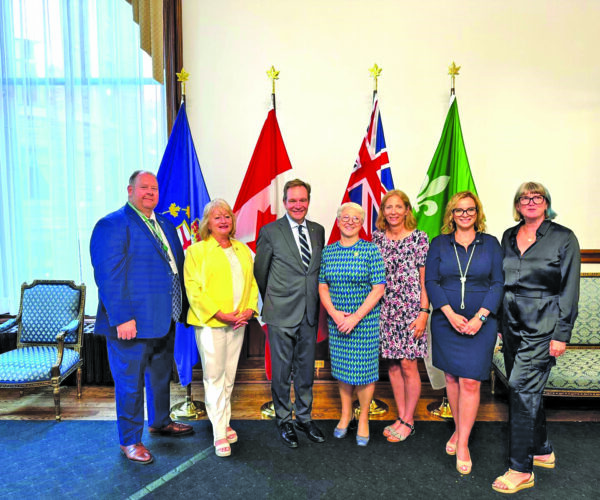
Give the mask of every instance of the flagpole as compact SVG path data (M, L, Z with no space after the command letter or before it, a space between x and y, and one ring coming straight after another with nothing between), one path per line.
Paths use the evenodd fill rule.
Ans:
M176 420L199 420L207 415L205 403L201 401L194 401L192 395L191 380L186 387L186 393L185 400L176 404L171 407L170 414L171 419ZM189 78L189 72L188 74L183 67L180 73L176 73L178 81L182 83L182 104L186 103L186 94L185 90L186 82Z
M374 80L373 99L374 100L377 94L378 90L378 79L381 74L382 70L379 66L375 63L373 67L368 70L371 74L371 75Z
M385 414L389 411L389 406L381 400L373 398L369 407L369 418L378 417ZM381 74L382 69L375 63L373 67L368 70L374 80L373 100L374 102L378 92L378 79ZM354 414L356 419L358 419L360 415L360 402L356 399L353 403Z
M275 69L273 65L272 65L270 69L267 71L267 75L272 82L272 92L271 94L273 110L276 110L276 102L275 83L279 78L279 71Z
M279 79L279 71L276 70L273 64L270 69L266 72L268 77L272 82L272 90L271 94L272 104L273 109L276 113L276 102L275 81ZM267 419L272 419L276 417L273 400L271 400L261 405L261 414L262 418ZM266 348L265 350L265 356L266 354Z
M453 417L452 411L448 402L446 389L444 386L444 395L441 402L433 402L427 405L427 410L434 416L444 419L452 419ZM451 77L451 84L450 95L455 97L455 77L459 75L460 66L456 66L454 60L448 68L448 73Z
M456 94L455 93L455 77L459 75L460 66L456 66L455 62L453 61L451 65L448 69L449 69L448 73L451 77L451 88L450 92L451 96Z

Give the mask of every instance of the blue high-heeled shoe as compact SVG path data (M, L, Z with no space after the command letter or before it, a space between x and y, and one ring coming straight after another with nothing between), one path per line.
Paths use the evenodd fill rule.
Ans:
M361 436L357 434L356 437L356 442L358 446L362 446L363 447L367 446L370 438L370 436Z
M333 434L334 438L341 439L342 439L346 437L348 433L348 427L344 428L338 428L337 425L334 429Z

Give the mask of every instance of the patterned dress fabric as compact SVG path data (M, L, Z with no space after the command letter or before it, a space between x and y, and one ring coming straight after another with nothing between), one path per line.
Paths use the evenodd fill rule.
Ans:
M386 237L383 232L377 231L373 232L373 241L380 249L385 264L386 274L386 290L381 302L380 331L380 347L381 357L387 359L410 359L423 358L427 356L427 333L417 340L413 336L413 332L409 330L409 325L418 317L420 310L421 286L420 281L419 268L424 267L429 245L427 234L419 230L415 230L402 240L392 240Z
M383 259L377 246L364 240L360 240L350 247L344 247L337 242L324 248L322 254L319 282L328 285L332 303L337 310L352 313L358 309L370 292L374 284L385 284L385 271ZM379 323L380 307L378 303L356 326L349 335L339 332L334 321L328 317L330 351L332 376L336 379L351 385L364 385L377 381L379 374Z

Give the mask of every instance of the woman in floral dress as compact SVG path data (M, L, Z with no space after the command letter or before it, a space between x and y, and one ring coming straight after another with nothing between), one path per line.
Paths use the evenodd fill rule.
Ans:
M384 429L384 435L390 443L402 441L414 433L414 414L421 391L421 382L416 359L427 356L427 341L425 332L429 311L429 302L424 284L425 262L429 246L427 234L416 229L417 225L408 196L400 190L390 190L382 199L378 219L376 223L378 230L373 233L373 242L381 249L386 269L386 288L381 304L380 329L380 347L381 357L389 360L388 373L398 411L398 421Z

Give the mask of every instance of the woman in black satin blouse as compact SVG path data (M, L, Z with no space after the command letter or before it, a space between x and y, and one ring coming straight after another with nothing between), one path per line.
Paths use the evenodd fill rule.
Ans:
M513 215L519 224L505 231L503 237L505 288L502 329L505 361L509 386L510 417L509 422L509 469L504 475L497 478L492 485L494 490L504 493L511 493L534 486L533 466L554 468L556 457L546 432L546 423L542 394L551 369L557 357L563 354L570 337L578 310L580 267L580 251L577 239L571 230L551 221L557 216L551 207L551 197L544 185L534 182L526 182L521 185L514 196Z

